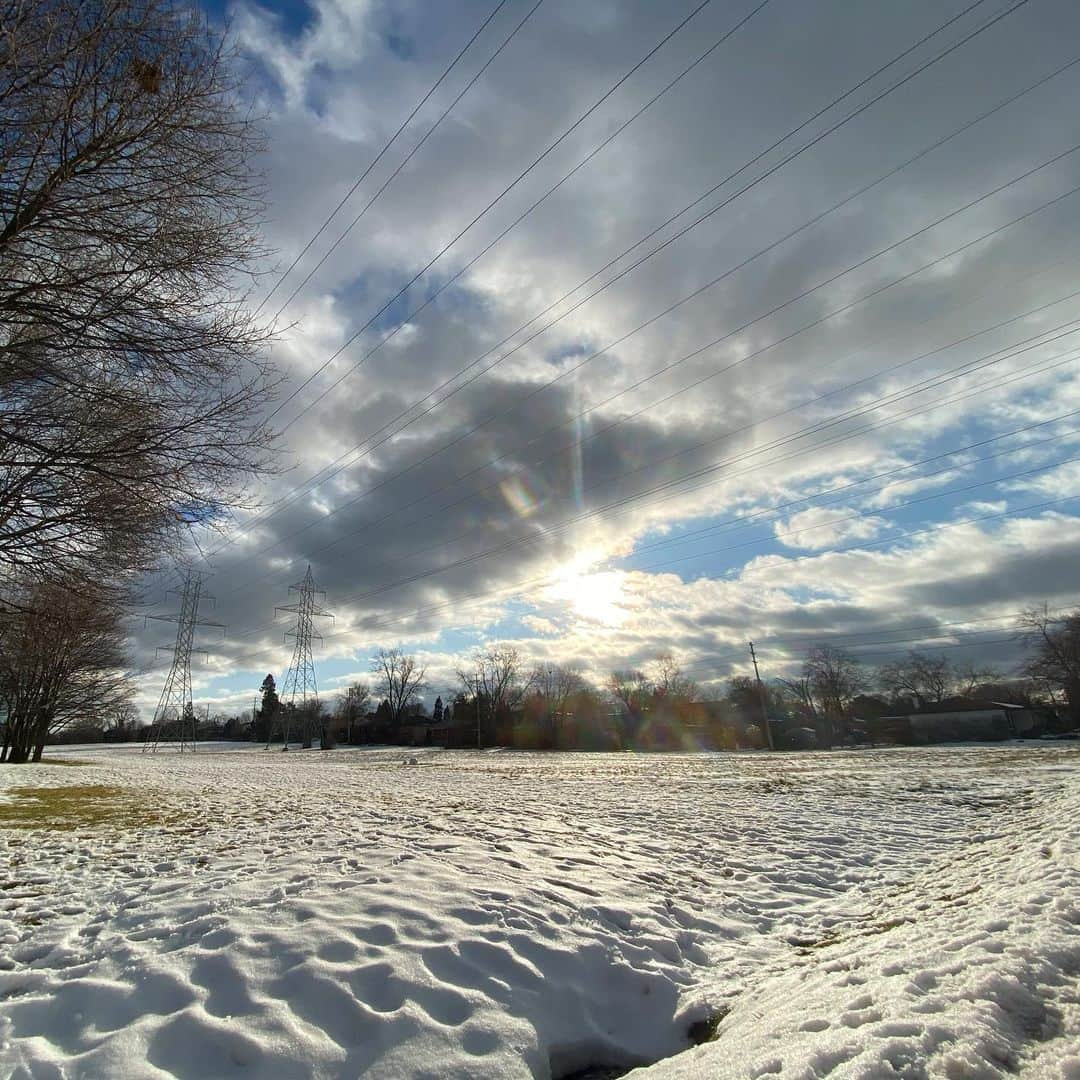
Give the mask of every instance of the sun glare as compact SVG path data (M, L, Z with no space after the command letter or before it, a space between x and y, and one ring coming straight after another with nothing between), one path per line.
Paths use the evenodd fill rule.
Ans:
M554 593L557 598L568 602L572 611L581 618L606 625L615 625L623 621L627 614L626 609L620 605L623 595L623 574L619 571L603 571L592 573L582 573L570 568L557 584Z

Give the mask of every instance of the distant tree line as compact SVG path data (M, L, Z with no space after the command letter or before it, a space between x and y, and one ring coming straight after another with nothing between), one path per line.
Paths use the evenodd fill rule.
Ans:
M437 745L463 748L499 746L541 750L633 750L760 749L768 745L765 723L778 749L798 749L915 740L902 722L909 714L944 713L1007 705L1038 715L1045 731L1080 730L1080 612L1054 618L1044 609L1030 609L1018 621L1017 636L1027 644L1027 658L1013 673L952 660L945 653L919 649L877 666L864 665L854 652L825 643L810 647L796 672L760 682L747 675L731 676L718 694L704 691L667 652L642 668L614 669L601 686L590 682L576 665L526 663L517 648L501 643L476 651L457 673L458 687L426 706L427 674L419 658L398 650L381 650L372 661L369 681L356 680L325 701L281 702L273 674L265 676L256 708L241 714L194 712L198 738L281 743L287 730L292 742L329 748L344 745ZM123 741L146 733L135 724L134 709L105 685L84 683L61 702L54 741Z
M589 682L577 666L553 663L527 665L515 647L498 644L477 651L458 672L459 687L451 701L436 700L430 714L421 703L425 674L415 658L397 652L381 653L373 665L374 682L352 684L327 711L335 742L470 747L504 746L530 749L653 750L764 748L768 742L766 723L778 748L834 747L866 742L911 742L902 724L881 722L909 714L1010 706L1040 715L1040 731L1080 730L1080 612L1053 618L1045 608L1027 610L1018 622L1017 635L1027 645L1027 658L1014 673L951 660L945 653L914 649L901 658L875 667L862 663L855 653L828 643L811 646L797 672L760 682L744 674L730 677L719 695L704 693L668 652L643 668L613 670L602 686Z

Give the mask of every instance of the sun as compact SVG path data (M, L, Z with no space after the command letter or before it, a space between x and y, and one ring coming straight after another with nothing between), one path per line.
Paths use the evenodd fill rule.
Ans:
M568 602L573 612L583 619L609 626L617 625L626 618L627 612L620 602L623 598L623 572L613 570L590 573L582 573L570 567L561 576L553 591L556 598Z

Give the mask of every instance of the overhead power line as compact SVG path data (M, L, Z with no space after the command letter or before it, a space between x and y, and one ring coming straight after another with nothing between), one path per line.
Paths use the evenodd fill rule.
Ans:
M768 450L798 441L847 419L877 411L885 403L892 403L905 397L935 389L947 382L970 374L977 368L971 363L966 363L946 377L934 377L832 419L816 423L776 440L771 444L711 465L685 476L674 479L575 516L549 527L539 534L528 534L505 542L492 549L465 557L454 564L419 573L408 579L393 583L393 587L431 577L446 571L468 565L521 544L550 539L554 534L594 516L634 503L642 498L729 467L733 463L759 456ZM897 423L905 419L951 405L957 401L1029 377L1030 372L1023 372L988 387L984 386L953 397L937 400L930 406L919 406L879 424L867 426L852 433L839 436L814 448L818 450L837 442ZM552 584L550 573L517 583L514 589L519 590ZM775 465L780 458L768 460L728 476L732 478ZM386 591L385 587L344 598L344 602L359 601ZM989 354L989 363L998 363L1003 357L996 359L1000 351ZM983 366L989 366L985 357L974 363ZM233 637L249 636L260 628ZM801 450L792 452L788 457L807 452ZM688 493L676 491L669 498ZM494 595L489 589L482 596ZM1074 354L1068 361L1076 360L1078 354ZM1063 360L1049 366L1059 366Z
M255 311L257 315L277 291L386 153L469 50L488 25L509 0L500 0L434 83L417 103L409 114L351 186L343 197L289 264L259 304Z
M630 497L587 512L574 519L536 533L529 533L504 541L497 545L474 554L462 557L451 563L407 576L346 599L360 602L399 587L444 574L451 570L471 565L524 544L537 543L551 539L552 534L579 523L582 519L595 516L630 502L635 502L648 495L654 494L686 481L689 477L682 477L656 485L644 493L637 493ZM718 471L720 467L713 465L697 471L691 477ZM917 391L921 393L928 389L937 389L936 385ZM700 553L691 557L699 558Z
M365 440L346 451L333 462L278 499L265 511L257 515L246 524L249 528L256 524L268 520L295 502L297 498L351 466L359 457L350 462L346 460L352 455L358 453L366 443L372 443L364 453L369 453L433 411L484 374L515 353L545 331L564 319L594 297L635 269L645 261L709 217L730 200L711 210L697 219L688 226L624 270L617 276L578 302L571 308L547 324L524 341L498 357L495 362L489 365L453 391L436 401L395 432L377 441L373 441L388 428L410 412L416 406L436 394L512 339L520 332L526 329L584 286L589 283L619 261L627 254L639 247L736 176L823 114L912 51L941 31L945 27L939 27L933 34L928 35L864 79L857 85L841 95L763 151L759 155L731 174L692 203L685 207L621 253L527 322L508 335L429 393L425 398L421 398L389 421ZM1076 64L1080 61L1078 57L1026 87L943 138L931 144L918 154L886 173L873 183L853 193L837 204L808 221L805 225L758 252L728 272L733 273L815 223L885 180L963 132L1037 88ZM404 325L416 315L418 311L413 311L398 327ZM223 550L232 540L219 547L218 551ZM851 114L845 120L853 118L855 114ZM871 100L864 108L873 103Z
M754 639L760 643L775 645L795 644L800 646L844 642L854 638L860 640L868 636L877 638L884 634L908 634L926 630L935 631L945 627L962 626L1016 619L1022 615L1023 611L1014 611L1003 615L989 616L948 621L939 621L911 626L903 626L837 634L830 631L818 633L812 642L806 641L811 632L798 635L760 636ZM902 644L911 641L933 640L925 635L918 637L877 642L873 644ZM1060 611L1069 610L1080 603L1080 596L1059 606ZM998 627L984 632L999 633ZM965 631L954 631L961 634Z
M1078 144L1030 169L852 264L682 356L625 389L538 435L523 445L505 453L438 488L428 491L365 526L371 528L411 507L429 499L464 479L521 451L561 427L641 386L681 364L728 340L920 236L1061 160L1080 149ZM531 389L509 409L497 410L407 466L384 478L323 514L310 523L254 553L261 554L301 535L377 491L395 482L495 421L516 412L527 401L575 372L632 335L694 297L713 283L708 284L683 298L613 342L594 352L546 382ZM919 267L867 292L775 341L697 380L680 393L733 370L796 336L837 316L897 285L991 238L1080 191L1079 186L990 230ZM640 409L629 417L614 421L596 435L610 430L645 410Z
M702 1L635 64L627 71L523 170L461 230L419 271L392 297L338 350L277 405L268 418L272 418L327 368L353 340L372 325L426 273L446 252L560 145L591 115L705 7L711 0Z
M725 443L739 434L747 432L762 423L788 415L885 376L1005 325L1041 312L1070 297L1065 297L1028 310L982 330L977 331L906 360L887 366L864 377L829 391L815 395L766 416L753 417L741 427L726 430L697 443L615 475L607 477L583 490L582 494L656 467L669 461L712 445ZM1027 338L985 354L974 361L966 361L945 371L924 379L889 396L891 403L922 392L928 387L934 387L963 376L980 367L990 366L1040 348L1078 332L1077 319L1071 319L1056 326L1046 328ZM880 406L878 398L870 410L863 408L845 412L814 424L793 435L789 434L764 446L755 448L748 456L756 456L796 439L802 439L830 428ZM651 488L646 491L573 517L545 530L547 536L626 502L631 502L650 494L655 494L658 489ZM666 487L703 475L710 475L743 459L747 454L722 461L690 475L661 486ZM313 554L331 549L348 539L362 533L375 524L395 516L394 511L374 523L370 523L350 532L311 552ZM408 523L415 526L464 500L460 499ZM469 531L433 546L440 547L463 538L475 530ZM255 579L256 582L266 580L272 575L268 574ZM1059 367L1061 362L1054 362L1049 367ZM1080 294L1080 290L1075 290L1072 296ZM873 430L874 425L865 430Z
M957 49L977 35L990 27L1012 12L1025 4L1029 0L1017 0L1012 6L990 19L960 40L917 68L911 73L884 90L848 115L772 166L760 175L693 222L686 226L660 245L652 252L627 269L611 282L607 283L609 285L634 269L639 264L677 240L688 231L710 218L733 201L771 176L807 150L816 145L835 131L864 112L886 96L905 84L938 61ZM286 428L295 422L330 393L365 361L371 353L368 353L326 388L314 399L302 408L300 413L292 418ZM315 377L358 338L372 323L368 323L350 337L311 378ZM976 2L938 29L901 55L905 55L938 33L985 0L976 0ZM412 312L397 325L394 330L373 348L372 352L379 347L411 319L415 316L416 312ZM402 295L413 282L387 303L385 310ZM731 175L730 179L742 172L746 166ZM380 312L370 321L373 322L384 312ZM447 283L440 287L440 292L446 287ZM835 100L843 100L846 94ZM767 151L754 160L760 159ZM726 180L717 186L723 186ZM823 111L828 111L831 105ZM424 273L427 268L419 273Z
M828 430L854 418L882 407L882 399L877 399L869 409L861 407L815 423L792 434L786 435L746 453L717 462L695 472L660 485L587 511L543 529L543 538L550 539L554 534L588 519L621 507L685 482L705 475L710 477L740 461L759 456L768 451ZM1025 351L1013 352L1007 356L998 356L1008 349L995 351L974 364L964 363L953 369L946 379L936 375L885 398L885 404L893 404L908 397L915 396L940 387L949 381L967 376L975 371L1018 356ZM638 473L650 471L669 460L685 455L711 443L726 442L736 434L750 430L762 421L754 421L733 432L728 431L701 444L677 451L663 458L639 465L620 473L606 477L586 488L581 492L583 496L599 488L607 487ZM763 419L770 420L795 412L842 392L848 392L854 387L888 374L909 362L872 375L834 391L819 396L791 407ZM380 565L387 565L412 558L429 551L442 550L476 532L483 530L486 526L480 525L465 532L388 560ZM842 441L886 425L870 425L853 433L846 433L838 439L825 442L826 447L833 441ZM768 465L773 465L805 453L804 448L775 459L770 459ZM542 538L535 532L529 532L520 537L520 542L538 542ZM926 411L925 406L920 406L900 415L899 419L906 419ZM759 464L733 474L726 474L724 478L729 479L757 471ZM1053 363L1037 372L1058 367L1075 359L1077 354L1070 354L1066 360ZM340 544L346 538L339 538L315 551L322 552ZM989 389L1019 380L1014 376L1003 380ZM972 391L950 399L950 403L973 395ZM499 550L518 541L506 540ZM1039 342L1031 348L1042 348L1047 342ZM1030 372L1024 371L1019 378L1029 377ZM687 491L677 491L676 496L686 495ZM987 388L981 388L974 393L984 393ZM1080 332L1079 326L1068 333ZM697 488L713 483L712 479ZM888 424L897 422L895 417ZM266 580L269 575L256 581ZM410 522L410 527L418 523ZM939 401L934 407L941 406Z
M463 98L481 78L545 0L537 0L531 8L504 39L487 60L444 110L358 213L287 298L275 314L276 320L348 236L374 203L406 166Z
M492 590L474 597L467 597L419 608L404 614L371 621L361 626L354 626L326 637L331 638L363 633L367 634L407 622L416 617L452 608L459 610L475 605L469 602L477 598L485 602L507 602L521 591L522 585L514 585L501 590ZM1025 513L1043 511L1080 500L1080 496L1068 496L1013 508L1008 510L955 521L951 521L885 538L885 542L906 538L929 535L975 524L1004 520ZM840 554L877 544L882 541L869 541L838 548L825 549L798 559L788 559L788 563L820 558L833 554ZM235 660L233 664L247 663L272 651L264 648L248 652Z
M796 637L755 637L756 644L785 642L797 645L796 649L782 652L774 647L767 650L778 654L771 662L785 664L806 656L815 647L839 643L844 650L853 652L866 646L891 645L906 645L910 647L884 650L870 655L891 655L916 651L936 652L953 647L975 647L982 643L991 644L1006 641L1017 642L1016 635L987 642L983 635L1003 633L1004 627L993 627L982 630L946 630L939 634L930 633L878 641L865 639L879 637L883 634L911 633L922 630L934 631L944 627L972 625L1018 619L1024 612L1010 612L1002 615L937 622L909 627L881 628L844 634L808 632ZM744 667L746 659L745 649L733 650L697 660L684 672L688 677L705 682L716 681L723 676L715 675L717 667L726 664ZM979 635L981 640L948 644L931 644L946 638L966 637ZM1068 611L1080 603L1079 599L1069 601L1055 610ZM912 645L926 647L913 650Z

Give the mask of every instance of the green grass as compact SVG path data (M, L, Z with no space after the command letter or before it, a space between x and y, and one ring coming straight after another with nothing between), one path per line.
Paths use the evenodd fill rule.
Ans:
M100 784L87 784L56 787L21 786L8 789L13 801L0 803L0 828L31 830L36 829L84 830L105 826L120 826L127 829L177 824L181 817L176 811L163 808L154 791L138 791Z

